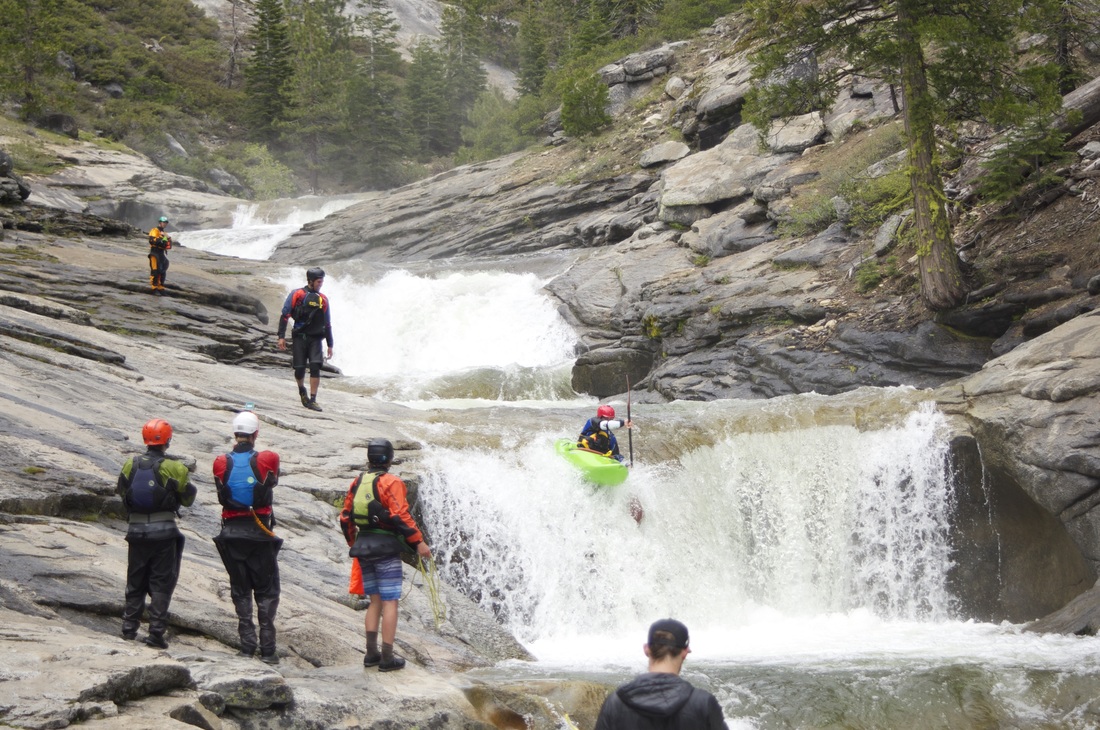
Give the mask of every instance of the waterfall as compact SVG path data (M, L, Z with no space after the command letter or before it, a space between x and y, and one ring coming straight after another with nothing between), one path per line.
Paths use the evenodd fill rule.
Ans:
M438 560L450 580L495 614L524 642L544 642L574 631L578 612L586 617L585 632L616 635L622 626L637 627L658 615L676 615L697 628L736 626L762 608L793 618L864 609L889 620L943 620L951 615L951 600L944 587L950 563L947 536L951 499L942 416L926 405L910 415L898 427L863 432L852 426L828 426L762 433L740 433L680 455L679 463L638 465L622 489L587 486L548 446L560 433L538 433L514 447L491 450L431 450L421 497ZM646 514L640 526L631 519L628 500L639 499Z
M332 323L337 342L333 361L361 392L403 402L427 402L434 406L456 400L521 403L536 401L577 401L570 385L571 368L578 339L542 289L545 281L534 274L497 271L446 272L417 275L403 269L374 274L367 282L353 273L343 274L334 269L327 272L323 290L332 300ZM296 269L282 281L289 288L300 286L304 275Z
M182 231L172 237L185 246L223 255L255 260L267 260L279 244L307 223L322 219L359 201L361 197L347 196L332 198L314 198L312 206L309 199L296 199L292 205L280 200L238 205L233 215L231 228L225 229L208 229L197 231Z

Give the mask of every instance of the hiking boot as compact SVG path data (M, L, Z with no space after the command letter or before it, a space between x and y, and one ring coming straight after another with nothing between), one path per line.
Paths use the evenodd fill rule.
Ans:
M319 412L323 410L316 402L315 398L311 398L303 404L308 408L308 409Z
M371 653L364 654L363 665L365 667L371 667L378 666L380 663L382 658L380 653L371 654Z
M381 672L387 672L400 670L405 667L406 661L404 658L398 655L394 654L390 661L381 660L378 665L378 670Z
M239 651L237 655L241 657L245 657L250 658L254 655L256 650L255 647L242 647Z
M121 635L124 640L130 641L134 641L137 637L136 632L123 632Z
M154 634L150 634L144 638L143 642L148 646L160 649L168 649L168 643L163 635Z
M270 665L277 665L280 663L280 659L276 653L271 653L269 654L262 654L260 657L260 661Z

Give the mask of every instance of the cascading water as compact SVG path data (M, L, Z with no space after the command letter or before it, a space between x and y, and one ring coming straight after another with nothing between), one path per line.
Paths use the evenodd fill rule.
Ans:
M256 260L265 260L271 256L278 244L300 229L304 224L324 218L357 202L358 197L350 196L341 198L316 198L313 205L308 205L308 199L301 199L291 206L274 207L270 204L240 204L234 213L231 227L227 229L215 229L181 232L173 236L181 245L223 255Z
M332 323L339 340L332 363L351 379L349 384L365 393L403 402L425 402L438 407L443 400L506 403L576 400L569 383L577 337L541 289L544 282L533 273L478 271L417 275L397 269L365 282L351 274L328 274L322 289L333 301ZM296 271L282 282L289 288L300 286L301 275Z
M539 661L511 662L477 672L489 679L591 679L614 685L645 669L641 648L648 622L670 614L689 624L693 643L684 676L715 693L732 728L1100 728L1100 640L1030 634L1013 627L957 619L948 590L952 489L942 416L907 389L868 389L845 397L800 396L769 401L634 405L633 447L638 458L625 485L594 488L553 451L553 440L579 431L595 400L574 394L568 384L576 339L541 289L546 276L519 272L513 263L483 270L358 271L353 262L329 269L324 291L332 296L340 386L434 411L429 423L420 423L420 501L437 560L443 574L513 631ZM246 227L218 234L220 250L242 257L242 248L266 257L275 244L252 245L262 232ZM298 268L281 281L288 289L302 284ZM631 516L633 499L644 508L640 524Z
M940 620L949 617L947 519L951 505L945 446L936 438L942 417L926 408L893 429L871 432L836 426L785 433L737 434L684 454L677 466L637 467L622 491L588 487L546 445L561 433L538 433L516 449L488 451L432 450L421 495L440 563L450 577L528 643L551 641L564 630L574 633L573 619L579 610L587 617L585 631L598 635L645 623L657 614L674 613L699 629L736 625L762 606L792 617L866 609L885 619ZM624 501L629 493L643 504L646 517L636 526Z

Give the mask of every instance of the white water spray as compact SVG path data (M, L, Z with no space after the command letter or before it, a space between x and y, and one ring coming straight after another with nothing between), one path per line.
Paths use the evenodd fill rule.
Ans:
M888 620L947 619L952 605L944 586L948 568L947 519L951 507L941 415L925 407L895 428L867 433L844 425L783 432L739 434L683 455L678 466L638 466L622 489L589 487L548 447L555 435L543 433L513 448L493 451L433 451L421 493L439 561L452 581L462 586L524 641L543 646L576 634L608 637L637 632L657 615L675 615L700 631L741 626L762 608L792 618L863 610ZM646 515L640 527L629 517L629 497L640 499Z
M506 400L574 400L569 380L577 337L542 290L543 283L535 274L475 271L422 276L396 269L367 284L329 270L322 289L332 300L332 321L336 344L333 363L357 384L376 395L396 400L457 399ZM289 287L301 286L303 275L296 271L284 281Z
M315 206L304 205L303 200L297 200L293 206L288 205L278 206L276 202L237 205L230 228L180 232L174 236L182 245L223 255L252 260L265 260L269 258L277 246L296 232L307 223L322 219L357 202L357 197L316 199Z

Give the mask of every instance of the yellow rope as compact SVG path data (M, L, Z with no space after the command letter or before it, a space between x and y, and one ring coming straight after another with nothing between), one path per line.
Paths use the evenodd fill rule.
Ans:
M253 508L250 507L250 512L256 523L265 534L270 537L274 538L276 537L275 533L266 527L261 520Z
M418 567L428 589L435 624L437 631L441 626L442 622L446 619L446 610L439 594L436 565L430 557L427 561L427 567L426 569L424 559L418 555Z

